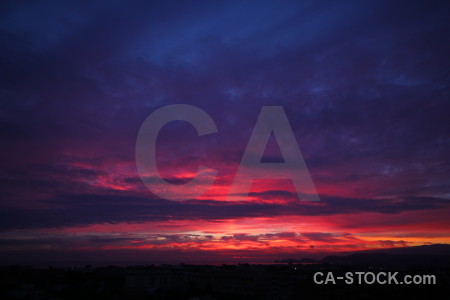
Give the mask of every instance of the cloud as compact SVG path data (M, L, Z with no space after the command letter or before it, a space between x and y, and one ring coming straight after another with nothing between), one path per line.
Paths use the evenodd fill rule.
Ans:
M2 210L0 227L4 229L55 227L121 222L137 222L179 220L219 220L237 218L299 216L327 216L368 212L383 214L398 214L403 212L448 209L449 203L447 199L427 197L413 197L402 199L358 199L322 196L322 202L311 204L307 202L289 202L283 205L253 202L236 202L202 201L174 202L155 198L138 196L130 196L125 193L121 195L102 195L94 194L68 195L41 201L42 208L11 208Z
M242 3L238 2L165 3L156 1L131 4L123 1L86 3L44 1L31 3L1 3L0 42L1 69L0 76L0 185L2 189L0 208L0 226L1 230L56 228L101 224L182 221L214 221L293 217L316 218L316 224L345 215L349 227L376 227L386 229L395 225L392 216L409 216L395 221L413 227L420 212L430 228L445 224L448 210L450 131L448 92L448 3L374 1L335 3L307 1ZM233 203L222 201L237 169L260 111L263 105L283 105L322 201L318 203L299 202L286 184L263 184L251 191L248 197ZM201 198L177 203L155 198L136 175L134 151L136 135L143 120L158 107L178 103L192 104L203 109L216 121L219 132L199 138L190 124L174 122L163 128L157 142L158 168L173 183L184 184L201 164L216 169L219 174L214 188ZM273 232L261 237L245 231L228 239L250 243L273 238L307 239L284 228L286 236ZM91 238L93 244L122 244L122 238ZM310 233L311 241L345 239L341 236ZM164 238L172 241L197 240L195 236L168 235ZM269 162L280 158L269 144ZM351 220L371 215L365 222ZM377 220L390 220L384 228ZM437 225L430 221L435 216Z

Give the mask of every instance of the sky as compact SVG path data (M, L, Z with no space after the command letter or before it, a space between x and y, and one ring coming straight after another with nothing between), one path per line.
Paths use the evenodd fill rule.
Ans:
M449 2L445 1L114 1L1 1L0 12L0 263L32 263L36 262L193 263L271 262L281 258L319 257L332 253L444 243L450 243L450 75ZM249 194L235 195L232 202L227 196L263 106L282 106L321 201L300 201L291 180L254 180ZM145 186L137 171L135 153L137 134L146 117L161 108L175 103L196 106L208 114L217 126L217 133L199 136L191 123L179 120L164 125L156 140L156 160L160 175L172 184L189 183L201 165L218 170L214 183L204 194L193 198L186 195L175 201L160 198ZM263 163L284 162L276 139L272 135L264 152Z

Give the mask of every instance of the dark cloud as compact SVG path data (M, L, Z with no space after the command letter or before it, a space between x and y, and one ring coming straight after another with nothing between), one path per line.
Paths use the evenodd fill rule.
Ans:
M449 73L450 42L448 38L450 5L442 1L348 1L337 3L326 1L248 2L184 2L142 1L131 3L125 1L81 3L74 1L15 2L3 1L0 5L0 183L2 191L0 205L1 229L45 228L105 223L177 220L220 220L234 218L290 215L325 216L362 213L395 214L411 211L431 212L448 209L450 164ZM177 173L196 171L199 164L217 169L220 175L215 184L230 185L262 105L280 105L284 107L322 201L314 204L288 201L296 197L291 192L276 188L251 192L249 196L263 201L226 202L194 199L175 203L152 197L136 174L134 152L137 132L143 120L157 108L177 102L195 105L210 113L220 132L200 138L189 124L172 124L164 128L158 138L157 155L163 175L173 184L184 184L191 178ZM269 144L266 161L273 162L281 159L274 146ZM243 234L236 239L254 239ZM93 238L92 243L107 242Z
M358 199L322 196L320 203L298 202L283 204L275 204L244 202L197 201L175 202L148 197L108 195L75 195L58 198L50 199L41 202L41 208L9 208L1 210L0 227L4 230L32 228L44 228L72 226L106 223L158 221L181 220L220 220L232 218L282 216L329 216L341 214L355 214L363 212L371 212L383 214L397 214L408 211L424 211L444 209L448 209L450 204L447 199L427 197L400 199Z
M329 233L314 232L311 232L307 233L302 233L302 236L308 239L309 240L317 242L317 241L322 242L332 243L338 241L339 241L339 234Z

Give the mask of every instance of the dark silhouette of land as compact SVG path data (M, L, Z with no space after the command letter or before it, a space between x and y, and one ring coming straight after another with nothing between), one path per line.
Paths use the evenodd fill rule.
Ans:
M433 245L419 248L387 249L382 253L362 252L339 256L328 256L321 260L304 259L300 260L282 260L287 263L267 265L255 265L245 264L216 266L208 265L145 265L122 267L113 266L93 267L89 265L82 267L52 268L36 268L28 266L4 266L0 268L0 299L7 299L301 299L305 298L318 299L378 299L382 298L397 299L447 299L450 292L450 245ZM347 284L341 281L328 284L316 284L313 279L315 272L332 272L336 276L342 276L348 272L398 272L400 279L404 275L436 275L436 284L428 285L373 284L361 283Z
M324 264L328 263L337 264L355 264L378 265L401 266L415 265L416 266L450 266L450 245L446 244L436 244L432 245L428 245L411 247L394 248L378 250L371 250L359 251L346 255L339 255L327 256L321 259L304 258L298 259L291 259L293 258L278 260L275 262L279 263L299 263L303 264L308 263Z

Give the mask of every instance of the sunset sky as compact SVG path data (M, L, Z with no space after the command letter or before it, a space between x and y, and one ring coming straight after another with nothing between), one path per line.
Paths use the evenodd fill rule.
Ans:
M199 263L270 262L282 258L320 257L332 253L442 243L450 243L450 22L450 5L445 1L113 1L1 1L0 13L0 262L78 262ZM290 180L254 180L249 196L241 195L229 202L228 193L262 106L283 106L321 201L316 202L300 201ZM135 156L136 139L141 124L153 111L170 104L192 104L210 114L219 132L199 137L193 126L181 120L168 123L158 135L156 153L160 174L174 185L190 182L200 164L219 171L214 185L202 196L171 201L157 197L142 182L137 172ZM264 163L284 162L275 138L270 139L264 154Z

